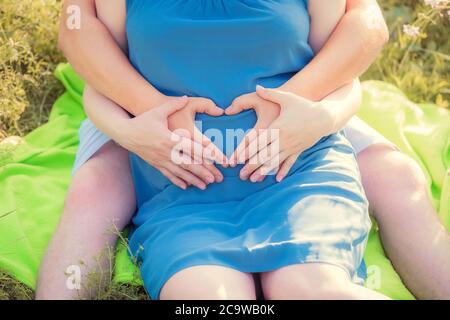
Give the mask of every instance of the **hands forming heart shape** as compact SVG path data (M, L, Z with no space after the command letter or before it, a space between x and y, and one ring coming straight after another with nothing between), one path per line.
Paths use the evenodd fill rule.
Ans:
M213 161L226 167L228 162L225 155L204 135L199 130L195 125L195 117L197 113L202 113L214 116L221 116L224 112L221 108L217 107L212 100L204 98L191 97L184 108L170 115L168 119L168 126L169 130L186 139L189 139L192 143L190 146L190 152L191 156L182 153L186 151L186 145L180 144L176 145L181 149L175 149L171 151L181 153L180 167L188 173L190 178L187 182L195 185L201 189L205 188L207 184L215 182L221 182L224 177L212 162Z
M328 127L331 120L329 113L317 102L313 102L291 93L273 89L268 89L258 86L256 92L245 94L235 99L231 105L225 111L215 105L212 100L204 98L189 98L185 107L172 114L168 118L168 128L180 136L191 139L196 146L201 146L191 153L193 160L204 160L202 161L190 161L190 158L186 158L180 166L185 171L184 176L187 182L203 189L210 183L223 181L223 176L211 161L215 162L225 167L240 164L245 164L240 173L241 179L256 182L262 182L269 173L277 173L276 179L279 183L285 178L301 153L316 143L324 136L322 128ZM195 114L202 113L213 116L234 115L249 109L254 110L257 116L257 121L255 125L244 138L229 159L204 135L195 127ZM266 133L274 130L278 131L276 135ZM277 148L270 148L276 143Z
M226 111L227 114L235 114L247 109L254 109L258 118L256 125L247 135L238 147L230 160L230 165L234 166L239 163L246 164L240 172L241 179L245 180L249 179L253 182L262 182L268 174L276 174L276 179L279 183L287 176L301 153L314 145L324 136L328 133L328 128L332 127L333 118L328 109L319 102L314 102L292 93L275 89L267 89L258 85L256 92L237 98Z

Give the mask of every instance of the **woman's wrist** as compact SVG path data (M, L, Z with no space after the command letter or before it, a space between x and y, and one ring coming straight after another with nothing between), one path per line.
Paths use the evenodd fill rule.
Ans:
M319 117L321 125L320 126L323 136L327 136L331 134L335 133L339 130L337 127L337 121L336 106L332 105L328 102L323 101L313 102L313 106L319 113L318 117Z
M112 128L113 127L109 136L118 144L127 150L131 151L134 147L134 141L132 133L132 128L131 124L132 118L121 118L116 121L112 124Z
M334 107L328 102L323 100L315 101L306 96L299 94L295 87L288 81L276 89L278 90L292 93L310 101L311 101L311 105L315 110L313 111L317 112L318 125L318 129L323 136L327 136L337 131L336 126L336 111Z

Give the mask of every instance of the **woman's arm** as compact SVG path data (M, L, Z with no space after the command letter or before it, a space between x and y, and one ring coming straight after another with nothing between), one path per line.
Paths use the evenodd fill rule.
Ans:
M354 116L358 111L360 107L362 98L362 91L360 81L356 79L349 84L345 85L316 103L325 111L324 115L327 115L328 120L328 125L323 126L328 129L324 135L335 133L342 129L346 125L350 118Z
M102 132L113 138L115 142L137 155L156 168L174 184L185 190L190 184L204 190L208 184L201 179L205 179L212 174L206 167L196 164L177 165L173 162L173 152L178 155L181 149L186 156L199 159L203 157L201 145L197 145L187 138L178 135L168 129L167 119L170 115L184 109L189 101L187 97L171 98L165 104L151 109L133 118L122 108L88 85L86 85L83 99L86 112L90 118Z
M59 32L59 46L68 60L78 73L94 88L134 115L138 115L152 107L158 106L168 100L160 93L139 74L130 63L127 56L122 50L126 50L127 42L125 32L125 0L115 0L115 14L109 15L109 26L113 31L109 31L107 26L98 18L95 5L95 0L64 0ZM77 6L80 10L80 28L70 28L67 23L71 13L67 11L70 6ZM115 23L112 19L116 19Z
M374 60L389 38L388 30L381 11L375 0L350 0L344 1L315 0L309 2L309 9L311 21L310 45L317 54L313 60L297 74L283 85L279 90L289 91L311 100L318 101L337 89L351 82L362 74ZM344 11L342 19L336 21L337 13ZM331 5L333 10L329 9Z
M253 182L262 182L267 174L277 171L276 179L279 183L286 177L300 154L318 142L324 135L333 133L343 127L345 123L342 117L335 117L333 113L340 113L344 110L357 109L360 103L360 90L359 85L357 81L345 86L318 102L311 101L291 92L281 91L277 89L266 89L262 87L257 87L257 93L261 98L281 106L280 116L264 131L259 132L253 138L253 147L249 147L254 153L250 154L249 161L240 172L241 179L245 180L249 179ZM327 133L318 129L318 127L329 128ZM263 139L258 138L262 134ZM268 152L271 156L267 157Z
M88 84L85 85L83 97L83 103L85 111L89 118L101 132L110 137L116 142L126 148L131 144L127 141L127 137L123 134L125 121L131 119L129 113L112 101L97 91Z

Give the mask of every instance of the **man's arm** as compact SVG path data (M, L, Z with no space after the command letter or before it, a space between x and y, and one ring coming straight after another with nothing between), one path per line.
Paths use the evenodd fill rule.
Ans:
M310 63L297 74L283 85L280 90L289 91L311 100L318 101L342 86L351 82L358 77L369 67L388 40L389 33L381 11L375 0L347 0L346 12L334 30L326 30L326 25L319 31L311 31L310 43L317 55ZM312 16L311 25L313 29L316 22ZM310 1L310 11L316 11Z
M108 30L96 15L95 4L94 0L65 0L61 22L59 45L69 61L83 78L95 89L133 114L137 115L154 105L160 104L164 98L155 96L154 88L135 70ZM380 10L375 0L348 0L346 13L326 43L314 59L301 71L279 89L293 92L312 100L320 100L332 92L357 78L373 61L387 40L388 36L387 28ZM78 5L81 10L81 30L70 30L66 28L67 10L68 5ZM315 49L321 48L321 44L316 44ZM321 42L325 43L326 39Z
M95 0L64 0L59 33L59 46L75 70L95 89L134 115L138 115L154 106L158 106L166 101L165 97L161 94L136 71L116 41L114 35L110 33L108 29L97 17L95 4ZM69 6L79 6L81 14L81 24L79 29L69 29L66 23L69 15L67 10Z

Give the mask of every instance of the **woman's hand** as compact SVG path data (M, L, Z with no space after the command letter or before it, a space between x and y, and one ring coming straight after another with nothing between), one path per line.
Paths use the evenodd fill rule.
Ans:
M334 127L334 121L332 116L327 108L322 107L320 102L313 102L291 93L273 89L268 89L258 86L257 91L258 96L265 100L279 105L281 109L279 117L265 130L259 130L249 143L248 154L244 158L248 159L248 162L241 171L240 178L246 181L249 177L252 182L258 182L263 181L265 176L270 173L278 171L276 178L278 182L282 181L288 174L300 154L315 144L323 137L330 134ZM237 156L241 160L241 154Z
M169 130L177 134L195 142L203 146L204 151L204 155L201 159L191 159L193 160L197 160L196 166L191 166L195 174L201 177L209 183L224 181L221 173L211 161L212 160L219 164L226 166L228 161L225 155L206 136L201 133L199 129L195 125L195 115L198 113L202 113L214 116L219 116L223 115L223 110L215 105L215 103L210 99L194 97L189 97L186 107L170 115L168 119L168 126ZM184 167L187 165L182 163L181 166Z
M204 153L204 148L196 142L172 132L168 129L168 117L171 115L184 109L190 100L186 97L172 99L160 106L152 109L144 113L137 117L120 121L116 127L117 134L114 134L115 141L121 145L126 149L136 154L148 163L156 168L173 183L184 190L190 185L194 185L203 190L205 189L207 184L215 177L206 169L202 170L201 166L197 164L178 165L173 160L174 153L178 155L181 150L184 152L183 156L203 161ZM204 181L197 176L202 176L207 182Z
M234 167L239 163L244 163L248 158L248 147L252 137L256 135L261 130L266 129L271 125L273 121L279 117L280 113L280 106L276 103L263 99L255 92L240 96L234 100L230 107L225 110L226 115L235 115L245 110L254 109L257 116L257 121L255 125L238 146L229 160L229 165Z

